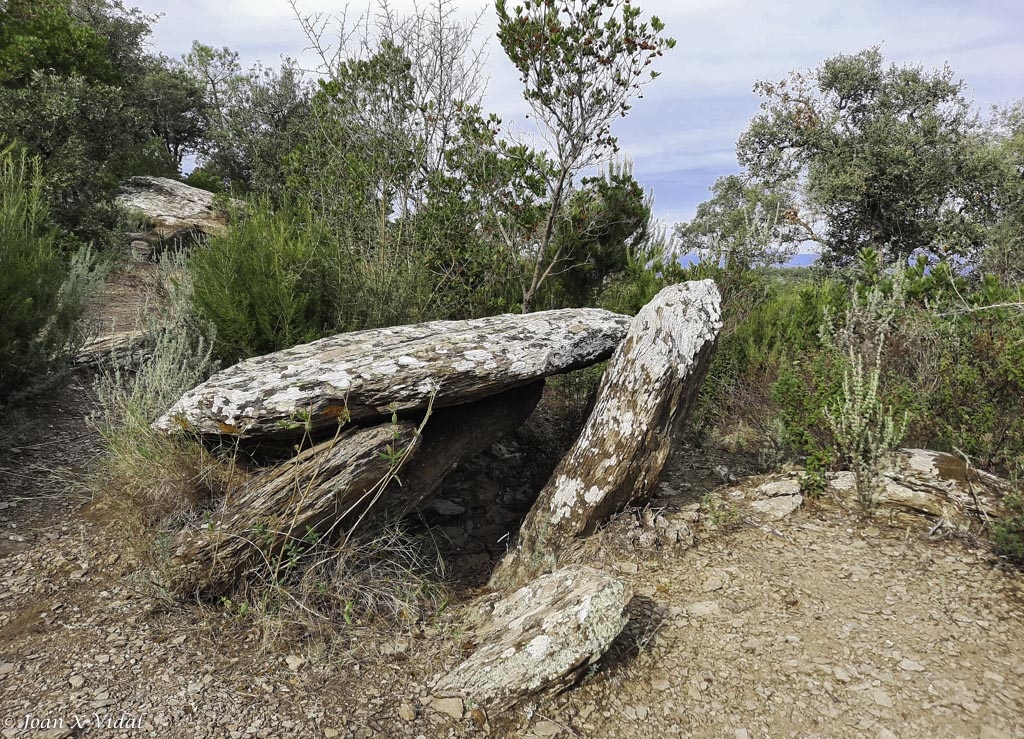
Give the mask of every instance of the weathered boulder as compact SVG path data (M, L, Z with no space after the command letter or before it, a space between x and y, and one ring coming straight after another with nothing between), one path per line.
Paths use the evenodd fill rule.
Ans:
M205 435L230 435L243 439L281 438L293 434L297 425L315 430L335 425L340 417L356 423L375 423L395 412L421 412L431 404L437 408L467 403L559 373L587 366L607 358L624 337L630 318L597 309L566 309L522 315L507 315L461 321L443 321L341 334L248 360L220 372L184 395L153 427L168 434L185 430Z
M892 455L874 489L874 503L877 507L890 510L899 515L920 516L943 521L951 527L963 529L999 518L1002 511L1001 501L1010 488L1007 483L996 476L967 465L963 459L947 453L921 449L902 449ZM856 481L852 472L840 472L832 476L829 482L830 489L836 494L853 502L857 500Z
M627 624L626 607L633 595L628 584L585 566L570 566L541 577L502 599L485 605L471 626L474 641L481 645L470 657L436 682L428 706L455 698L492 710L503 710L532 695L555 692L569 686L578 679L583 671L601 657Z
M178 241L184 244L193 238L203 239L207 236L222 233L227 226L227 213L214 206L214 194L168 178L143 176L136 176L126 181L116 199L117 203L129 211L142 213L152 225L152 232L159 242ZM149 240L146 234L138 234L144 240Z
M688 414L710 362L721 325L720 296L712 280L668 286L640 311L607 367L594 408L575 444L561 461L522 525L518 548L508 553L491 582L500 588L523 583L541 572L550 570L575 537L589 534L613 512L652 493L671 448L673 436Z
M418 434L411 423L385 424L362 430L351 430L300 453L296 458L254 476L220 504L202 527L186 529L176 537L171 587L180 592L226 590L249 565L275 561L289 546L301 548L332 539L376 504L381 515L399 516L430 496L460 462L477 454L524 422L538 402L543 391L543 380L469 404L443 409L431 415Z

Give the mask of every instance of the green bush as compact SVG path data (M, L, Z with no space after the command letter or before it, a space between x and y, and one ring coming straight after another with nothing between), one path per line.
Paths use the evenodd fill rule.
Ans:
M960 450L981 468L1007 470L1012 460L1024 454L1024 321L1018 311L992 310L930 320L942 322L932 334L942 338L935 342L927 359L931 375L921 373L921 381L912 376L903 378L904 386L909 385L922 417L915 431L922 444L944 450Z
M68 261L57 244L57 233L45 200L44 183L37 162L8 147L0 150L0 317L0 403L39 388L67 363L81 335L77 325L86 301L101 277L90 250L81 250Z
M1024 320L1019 289L1002 286L989 277L963 275L944 263L930 266L921 261L904 269L884 268L872 252L864 252L854 273L836 276L800 270L750 271L740 279L733 275L731 297L725 304L725 327L695 415L699 430L723 443L772 452L773 461L791 457L822 471L839 463L852 464L848 450L840 449L825 411L831 407L834 418L843 400L844 376L851 370L851 350L869 368L881 343L875 401L900 427L907 418L905 444L965 454L979 467L1005 473L1024 452Z
M341 287L338 264L333 263L326 235L299 211L285 208L274 211L265 203L256 202L249 205L245 212L224 235L213 237L206 246L193 252L189 265L193 281L193 306L200 322L215 327L214 344L217 355L227 363L318 338L336 327L336 308Z
M203 168L195 168L184 180L185 184L217 194L225 192L225 187L223 181L215 174Z
M784 270L768 268L725 277L730 286L723 298L723 327L715 357L704 384L693 421L698 433L739 442L742 435L761 451L802 455L820 447L821 410L838 388L838 378L820 358L819 328L827 311L835 311L844 303L844 292L840 284L831 280L813 280L804 270ZM720 268L696 265L684 275L689 279L708 277L718 280Z
M445 318L444 287L429 270L416 249L402 241L400 229L381 226L378 244L354 243L354 236L330 227L304 209L288 206L273 209L266 201L254 201L236 218L230 230L194 252L189 264L193 285L192 305L200 323L211 327L216 356L227 363L285 348L335 333Z
M1024 495L1017 493L1012 493L1005 498L1006 515L993 525L992 532L992 541L999 553L1017 564L1024 565Z

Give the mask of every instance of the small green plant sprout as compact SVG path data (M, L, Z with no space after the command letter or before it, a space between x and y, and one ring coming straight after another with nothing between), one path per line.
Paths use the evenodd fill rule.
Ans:
M713 492L708 492L701 501L701 509L711 529L725 531L733 529L739 526L743 519L743 515L735 505Z

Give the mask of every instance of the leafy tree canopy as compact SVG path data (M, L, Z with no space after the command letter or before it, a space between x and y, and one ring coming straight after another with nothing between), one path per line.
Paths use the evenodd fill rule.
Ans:
M934 72L911 66L886 65L878 47L855 54L831 57L810 73L795 72L781 82L759 82L754 89L765 98L761 110L737 144L738 158L753 177L769 185L785 187L800 195L801 207L788 213L792 224L802 228L804 238L820 242L826 260L847 262L864 247L876 247L889 259L905 259L918 250L947 255L968 253L978 248L977 210L984 207L983 192L988 186L982 179L978 161L979 121L965 97L963 85L948 67Z

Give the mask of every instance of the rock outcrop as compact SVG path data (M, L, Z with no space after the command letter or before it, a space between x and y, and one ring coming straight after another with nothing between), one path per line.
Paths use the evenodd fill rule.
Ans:
M874 506L890 510L895 515L923 516L955 529L967 529L999 518L1002 512L1002 501L1009 488L1006 481L968 465L963 459L947 453L921 449L902 449L894 453L874 487ZM856 482L853 472L838 472L829 479L829 489L852 504L857 500Z
M75 357L76 364L94 367L105 363L114 364L119 364L124 362L145 345L146 335L143 330L130 330L98 336L87 341L79 350Z
M520 584L554 567L559 553L568 548L574 538L590 533L614 512L651 494L667 459L676 430L687 417L710 362L721 323L720 296L712 280L668 286L640 311L607 368L592 412L574 446L558 466L522 525L518 548L508 554L491 583L500 587Z
M188 246L197 241L201 242L210 236L222 233L227 227L227 214L215 206L213 193L187 185L176 180L160 177L136 176L126 181L116 199L117 203L130 212L141 214L151 224L148 230L132 235L134 241L142 241L135 249L140 253L147 244L152 255L168 245L176 247Z
M247 360L220 372L185 395L153 424L155 429L168 433L187 431L209 436L229 435L241 439L269 439L293 436L296 428L312 431L335 427L340 419L359 424L377 423L393 414L422 413L431 403L436 408L462 404L529 384L548 376L588 366L607 358L622 340L630 318L599 309L565 309L522 315L506 315L462 321L444 321L342 334Z

